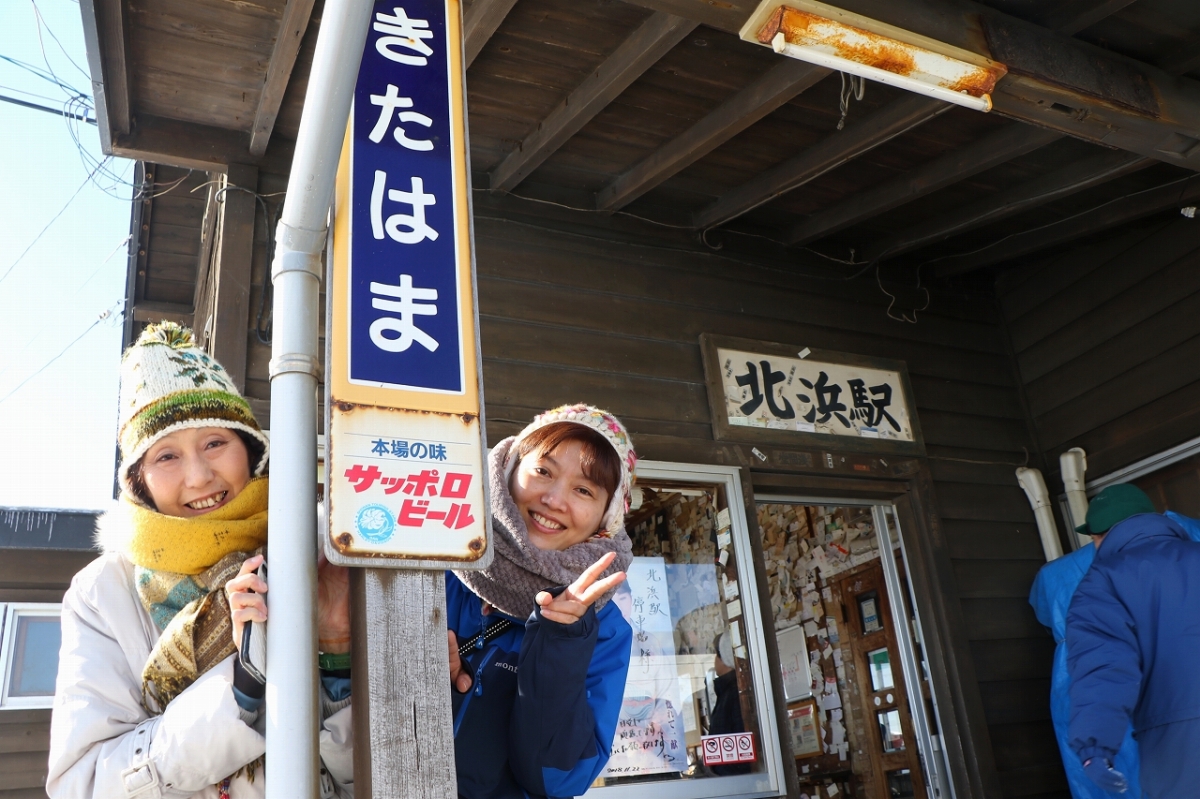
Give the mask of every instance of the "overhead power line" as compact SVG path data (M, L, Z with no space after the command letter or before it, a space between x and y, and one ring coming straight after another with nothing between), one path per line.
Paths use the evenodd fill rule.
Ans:
M60 358L88 334L92 330L105 320L110 318L117 306L121 305L126 301L122 299L101 313L95 321L57 354L32 374L15 387L0 400L1 405L14 395L22 388L42 373Z
M86 122L92 125L97 125L97 121L84 115L71 113L61 109L57 109L4 95L0 95L0 101L6 102L28 108L42 111L61 116Z
M66 203L43 228L33 240L10 266L0 278L0 285L10 275L15 267L19 264L53 224L62 215L91 180L101 166L97 166L85 179L78 188L71 196ZM106 157L100 165L107 163L110 157Z

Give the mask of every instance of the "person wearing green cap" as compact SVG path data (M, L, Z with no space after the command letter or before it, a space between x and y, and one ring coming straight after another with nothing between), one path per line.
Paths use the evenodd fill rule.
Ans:
M1131 721L1141 756L1141 795L1153 799L1193 796L1200 778L1200 694L1200 680L1196 679L1196 664L1200 659L1200 593L1191 584L1194 575L1200 574L1200 546L1175 519L1159 514L1148 496L1133 484L1107 486L1090 504L1085 522L1076 531L1094 536L1096 556L1070 602L1066 628L1070 690L1069 741L1087 776L1107 793L1126 794L1129 786L1125 776L1112 765Z

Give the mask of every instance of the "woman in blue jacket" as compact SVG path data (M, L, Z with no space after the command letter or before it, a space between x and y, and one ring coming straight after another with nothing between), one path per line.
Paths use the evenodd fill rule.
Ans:
M617 606L609 601L633 556L624 525L636 456L623 425L611 414L583 404L557 408L540 415L517 436L498 443L490 455L489 476L495 558L488 570L454 572L446 577L455 746L459 796L465 799L495 799L574 796L585 792L607 763L617 724L629 662L632 632Z

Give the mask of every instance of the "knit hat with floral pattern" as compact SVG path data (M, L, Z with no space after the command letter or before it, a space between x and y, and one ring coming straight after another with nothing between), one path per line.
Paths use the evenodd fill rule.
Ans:
M611 413L587 404L580 403L551 409L537 416L514 440L508 452L515 453L521 441L534 431L553 423L564 422L579 424L599 432L614 447L621 464L621 476L602 521L603 526L600 535L608 538L624 530L624 520L629 508L631 491L637 460L637 456L625 426ZM509 481L516 466L516 458L510 456L505 464L505 478Z
M255 477L262 474L268 461L269 441L257 422L247 401L243 398L222 366L197 346L191 330L172 322L161 322L147 327L124 355L121 363L118 439L122 455L117 477L125 494L141 504L130 482L129 471L156 441L169 434L185 428L220 427L237 430L261 442L264 451L252 470Z

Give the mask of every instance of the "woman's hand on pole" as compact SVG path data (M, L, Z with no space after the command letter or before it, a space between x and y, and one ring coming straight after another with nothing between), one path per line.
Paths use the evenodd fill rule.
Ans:
M586 570L569 586L556 597L545 591L538 593L534 601L540 606L543 617L562 624L571 624L581 619L591 605L601 596L614 588L626 579L626 572L619 572L602 579L597 578L615 561L616 553L610 552L600 558Z
M265 622L267 618L267 610L264 595L268 589L266 582L254 573L264 561L263 555L256 555L244 561L238 574L226 583L225 590L229 602L234 644L240 650L245 622Z
M318 647L321 652L335 654L349 652L351 648L351 639L349 593L349 568L329 563L322 552L318 560L318 579L317 583L318 605L317 611Z
M459 654L459 647L456 635L453 630L448 630L449 666L451 685L460 693L464 693L470 689L472 682L471 675L463 663Z

